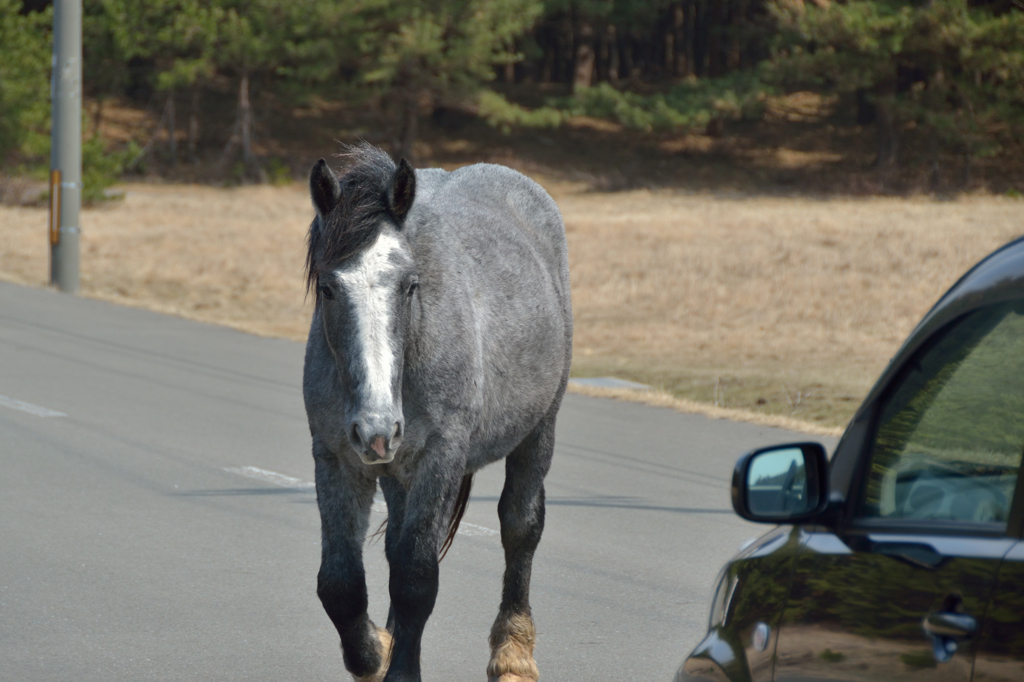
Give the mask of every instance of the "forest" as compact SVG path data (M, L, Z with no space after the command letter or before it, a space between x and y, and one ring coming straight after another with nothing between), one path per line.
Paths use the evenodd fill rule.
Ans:
M83 0L85 179L96 190L126 173L153 172L207 159L214 173L257 182L273 179L276 162L256 140L272 138L295 121L261 115L261 107L326 107L370 114L395 155L413 158L423 123L449 112L483 122L501 132L562 128L578 117L607 121L632 137L685 132L715 137L731 126L758 124L777 97L810 92L831 105L830 114L859 127L877 170L912 165L937 172L954 163L966 182L978 159L1019 159L1024 139L1024 2L1012 0ZM0 157L5 176L37 172L48 163L52 5L48 0L0 0ZM128 140L100 136L110 106L128 106L149 112L156 125Z

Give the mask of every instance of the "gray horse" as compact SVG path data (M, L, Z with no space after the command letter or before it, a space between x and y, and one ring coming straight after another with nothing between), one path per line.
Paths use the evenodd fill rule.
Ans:
M504 458L507 474L498 507L506 565L499 613L490 634L489 679L510 682L538 679L529 593L532 559L544 525L544 481L553 454L556 415L566 387L571 357L572 319L564 226L555 202L535 182L503 166L480 164L450 172L434 169L416 171L403 159L397 166L384 152L366 144L346 151L350 166L339 179L322 159L311 169L310 186L316 214L310 229L307 260L308 282L316 303L306 349L303 390L312 439L317 497L322 525L322 557L317 594L340 635L345 666L356 680L419 681L421 636L436 601L440 560L453 537L468 501L472 475L483 466ZM370 621L362 553L373 498L379 482L388 506L385 541L391 601L386 630Z

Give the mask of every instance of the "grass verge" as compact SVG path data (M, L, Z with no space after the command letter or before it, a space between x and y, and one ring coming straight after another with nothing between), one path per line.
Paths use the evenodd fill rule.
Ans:
M842 429L838 427L829 427L786 416L741 409L719 407L714 405L681 398L662 391L642 391L630 389L607 388L570 384L568 390L572 393L594 397L614 399L640 403L651 406L672 409L684 413L697 414L711 418L746 422L760 425L776 427L821 436L838 436L842 434Z
M654 386L666 406L693 412L698 404L736 419L761 419L814 433L832 433L843 426L905 336L946 288L983 255L1023 232L1020 200L983 196L944 201L927 198L827 199L651 190L594 193L584 184L540 178L561 206L567 229L575 320L574 377L614 375ZM214 188L196 185L134 184L124 186L124 201L82 212L82 294L276 337L304 340L312 311L303 286L304 239L313 212L303 185ZM46 208L0 206L0 280L45 287L49 271Z

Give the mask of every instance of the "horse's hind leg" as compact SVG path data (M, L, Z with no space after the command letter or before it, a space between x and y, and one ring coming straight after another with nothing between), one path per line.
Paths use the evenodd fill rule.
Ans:
M385 674L391 647L390 636L387 631L376 627L367 615L368 599L362 555L362 545L367 531L370 509L376 486L372 479L365 480L342 474L338 460L331 452L315 449L317 499L322 523L322 559L318 579L317 593L327 614L339 632L345 666L357 682L379 682Z
M538 426L506 459L506 477L498 508L506 564L501 605L490 635L492 654L487 670L490 682L521 682L538 680L539 673L533 657L535 630L529 603L529 591L533 557L543 531L545 510L543 481L549 469L554 447L556 406Z

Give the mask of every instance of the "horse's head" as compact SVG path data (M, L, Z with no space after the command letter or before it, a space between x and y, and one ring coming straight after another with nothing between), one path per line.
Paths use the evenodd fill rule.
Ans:
M352 154L358 162L339 180L322 158L312 169L310 180L312 200L318 214L310 230L308 259L308 285L316 291L316 315L320 315L326 341L335 360L343 390L347 437L365 464L380 464L392 461L403 437L402 377L406 338L410 328L419 282L404 228L415 194L415 173L404 158L397 167L386 155L367 146L358 148Z

